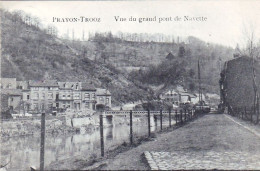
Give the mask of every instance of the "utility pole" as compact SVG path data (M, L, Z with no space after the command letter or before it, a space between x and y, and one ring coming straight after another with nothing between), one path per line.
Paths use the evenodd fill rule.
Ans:
M201 84L200 71L200 62L198 59L198 74L199 88L199 103L201 104L202 99L201 92Z

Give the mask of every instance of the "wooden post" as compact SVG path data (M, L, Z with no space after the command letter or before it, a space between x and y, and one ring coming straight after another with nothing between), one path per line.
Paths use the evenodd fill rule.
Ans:
M171 129L171 109L169 109L169 126Z
M162 131L162 108L160 111L160 127Z
M183 123L183 119L182 116L183 112L184 111L180 110L180 115L181 119L180 117L181 123Z
M157 119L157 115L154 115L155 128L157 131L157 124L158 126Z
M103 127L103 116L101 113L100 118L100 136L101 150L101 156L104 157L104 142Z
M132 122L132 110L130 110L130 143L133 144L133 135Z
M185 111L184 120L186 123L187 119L187 110L185 108L184 113Z
M149 138L151 133L150 126L150 110L148 108L148 136Z
M175 113L176 125L178 122L178 115L177 110L176 108Z
M45 149L44 151L45 145L45 113L42 113L41 118L41 137L40 152L40 171L43 171L44 169L44 155Z
M246 108L245 106L244 113L246 119L247 119L247 115Z
M251 122L253 122L253 113L251 109Z

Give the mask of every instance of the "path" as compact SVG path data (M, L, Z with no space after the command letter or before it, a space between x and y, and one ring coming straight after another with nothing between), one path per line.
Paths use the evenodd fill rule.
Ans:
M130 150L120 154L113 158L107 160L102 168L102 169L111 170L125 169L129 170L136 169L140 170L155 169L236 169L260 169L260 138L251 131L245 128L224 115L218 114L206 115L178 129L168 133L157 135L157 138L153 141L148 142ZM145 152L146 159L148 159L150 167L145 163L142 154ZM244 121L235 120L243 124Z

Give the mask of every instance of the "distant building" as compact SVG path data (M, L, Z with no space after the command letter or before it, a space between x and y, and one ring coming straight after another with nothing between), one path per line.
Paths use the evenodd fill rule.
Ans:
M11 113L15 111L16 109L16 111L20 111L22 106L21 107L22 94L21 90L15 89L5 89L1 91L1 95L7 95L8 99L8 106L10 110Z
M82 87L82 83L80 82L58 82L59 88L59 93L58 104L59 102L58 108L68 109L72 109L78 111L82 109L81 91Z
M96 93L97 99L96 97L97 101L96 105L103 105L107 107L111 108L111 94L108 90L99 88L98 87Z
M29 95L30 105L31 103L30 109L36 111L51 111L53 107L57 107L57 100L59 92L59 88L58 84L56 80L46 80L42 81L29 81L30 92Z
M17 85L16 78L1 78L1 89L16 89L17 87Z
M82 91L81 89L82 96L82 100L83 108L87 110L95 110L96 108L95 104L96 106L97 100L96 101L97 94L96 96L97 91L95 87L86 83L82 83ZM111 103L111 96L110 98L110 105ZM111 108L111 105L110 106Z
M55 109L59 110L63 110L70 109L76 111L92 110L96 110L97 105L104 105L111 109L111 94L108 90L104 89L96 88L92 85L88 84L84 82L58 82L55 80L48 80L36 81L32 80L28 81L18 81L14 78L3 78L1 84L1 94L6 94L7 99L8 103L8 108L12 113L17 112L23 112L24 114L28 112L33 112L38 113L43 112L51 112Z
M159 96L161 100L166 101L164 102L169 102L176 105L180 105L182 103L196 103L197 95L195 94L189 93L181 87L177 87L176 89L172 89L167 91L163 93Z
M17 85L17 89L28 90L29 88L29 86L28 81L16 81Z

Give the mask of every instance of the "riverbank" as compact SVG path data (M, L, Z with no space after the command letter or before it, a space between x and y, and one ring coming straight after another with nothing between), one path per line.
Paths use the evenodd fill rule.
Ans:
M158 130L154 132L152 132L150 137L148 138L147 134L143 136L137 136L135 133L134 137L134 141L133 144L130 144L129 140L123 142L123 143L109 147L105 146L105 156L101 158L100 151L95 151L95 153L72 157L62 160L53 162L48 166L45 168L48 170L98 170L106 166L107 164L107 160L109 160L115 157L120 154L136 148L141 145L144 144L148 143L152 141L157 141L157 136L160 137L161 135L169 133L184 125L185 125L185 123L182 125L172 125L172 127L171 128L167 127L162 130Z

